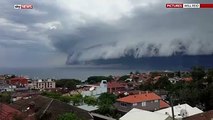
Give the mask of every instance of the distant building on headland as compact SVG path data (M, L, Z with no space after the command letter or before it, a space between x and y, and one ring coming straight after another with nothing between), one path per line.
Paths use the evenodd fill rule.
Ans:
M43 90L48 89L52 89L56 88L56 84L55 81L54 81L51 79L44 80L40 79L38 80L33 80L31 84L31 88L34 89L38 89Z

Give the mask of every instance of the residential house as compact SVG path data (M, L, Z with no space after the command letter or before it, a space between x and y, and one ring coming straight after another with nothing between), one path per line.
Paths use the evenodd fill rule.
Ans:
M9 78L11 79L7 80L8 84L17 86L18 87L26 87L28 84L28 79L24 77L15 77L13 78Z
M154 77L152 82L155 83L161 78L161 76L158 76Z
M11 99L13 102L21 99L28 99L32 97L33 96L39 95L40 93L36 91L28 91L22 92L24 91L18 92L17 91L11 94Z
M197 114L202 113L204 112L196 107L191 107L190 105L186 104L180 104L182 105L177 105L173 107L174 111L174 115L175 119L180 119L191 116ZM172 108L170 107L156 111L155 112L164 114L172 116Z
M153 111L158 110L162 108L169 107L169 105L161 99L161 97L156 94L152 92L147 92L145 93L140 93L136 95L129 95L129 96L117 99L117 101L114 105L118 110L123 112L127 112L133 108L137 108L145 110Z
M4 76L1 75L0 78L0 92L10 91L10 92L15 90L16 86L7 84L7 83Z
M107 81L106 80L102 80L100 84L101 85L83 85L85 86L89 86L87 88L82 91L81 92L82 96L91 96L96 97L100 96L100 94L108 92L107 91Z
M213 120L213 110L212 110L205 112L194 115L187 117L183 118L183 120Z
M120 120L172 120L172 118L168 115L157 113L148 111L135 108L134 108L131 110L119 119Z
M110 81L112 82L108 82L107 85L107 92L112 93L118 93L122 92L126 90L126 85L127 87L126 83L117 82L115 81Z
M22 114L21 113L19 110L15 109L8 105L1 103L0 104L0 120L14 120L15 118L16 117Z
M0 75L0 85L3 84L5 84L6 83L5 78L4 76Z
M86 111L76 107L70 105L65 103L58 100L39 95L35 96L34 96L28 99L23 99L13 102L10 106L20 111L22 111L23 116L29 120L36 120L40 119L47 120L57 120L58 116L67 113L73 113L77 115L80 119L87 120L93 120L93 117Z
M17 86L12 85L5 84L1 85L0 86L0 92L10 92L15 91L16 87Z

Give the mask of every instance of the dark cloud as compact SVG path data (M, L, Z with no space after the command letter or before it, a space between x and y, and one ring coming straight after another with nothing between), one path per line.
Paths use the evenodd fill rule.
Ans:
M79 28L74 34L60 34L56 37L52 37L55 46L59 49L63 51L70 52L68 59L68 61L72 61L71 63L75 61L87 61L101 59L115 59L131 54L136 58L144 57L149 56L168 56L178 54L194 55L211 54L213 53L213 42L212 44L213 31L211 22L213 21L213 11L207 9L203 10L199 9L166 9L164 4L158 4L153 6L150 10L146 11L143 9L135 9L133 17L123 17L117 21L111 24L106 23L98 21L94 21L89 24ZM69 31L69 28L64 30Z

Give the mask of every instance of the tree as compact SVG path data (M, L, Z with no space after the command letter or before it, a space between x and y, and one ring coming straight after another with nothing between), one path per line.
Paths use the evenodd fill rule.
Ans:
M121 76L119 79L119 81L124 81L129 78L129 75L123 75L125 76Z
M160 78L159 79L155 84L155 86L158 90L159 89L171 90L172 88L172 83L167 79L169 78L165 76Z
M60 79L62 80L57 80L56 83L56 87L60 87L67 88L70 90L72 90L76 89L76 85L81 84L81 81L80 80L72 79Z
M135 74L140 74L140 72L139 71L135 71Z
M0 93L0 102L6 103L10 103L11 99L11 93L7 92L3 93Z
M111 81L113 79L112 76L107 76L109 77L103 76L90 76L90 78L89 76L85 82L90 84L94 84L102 81L103 80Z
M62 96L58 99L61 101L67 103L68 103L73 99L69 96Z
M79 118L76 114L72 113L66 113L64 114L59 116L57 120L83 120Z
M49 97L55 99L60 99L61 95L60 93L52 92L43 92L41 95Z
M179 71L177 71L176 74L177 77L181 77L181 72Z
M210 84L206 89L202 90L201 94L201 98L200 96L201 100L200 100L205 106L205 110L212 110L213 108L213 85L211 82L211 86Z
M191 73L191 75L194 81L202 80L205 75L206 75L203 67L193 67Z
M71 100L73 103L73 105L77 105L81 103L83 100L83 96L80 94L75 95L71 96Z
M146 91L149 90L147 91L152 91L154 88L153 84L149 82L145 82L147 83L142 83L139 87L140 90Z
M187 103L191 105L192 106L197 106L195 105L200 104L200 93L199 89L195 88L191 88L187 87L183 89L180 89L178 93L179 103Z
M208 69L207 74L207 81L209 84L213 82L213 69Z
M97 103L97 102L96 98L89 96L85 96L84 99L84 103L88 104L89 105L96 105Z
M98 104L99 108L98 110L100 113L105 115L106 114L111 115L109 114L113 114L113 112L115 109L113 106L113 102L114 104L116 100L116 96L113 94L107 93L103 93L99 96L98 100Z

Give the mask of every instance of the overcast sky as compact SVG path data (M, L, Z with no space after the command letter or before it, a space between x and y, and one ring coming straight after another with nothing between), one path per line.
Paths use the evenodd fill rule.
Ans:
M61 66L65 65L67 61L70 63L77 61L81 61L81 62L100 59L113 59L123 57L131 53L136 58L142 58L148 56L170 56L178 52L188 55L208 55L213 53L213 9L166 9L165 4L169 2L171 3L171 0L0 0L0 67L31 67L54 66ZM13 4L33 4L34 8L31 10L17 10L13 9ZM177 2L199 3L208 2L208 0L177 0Z

